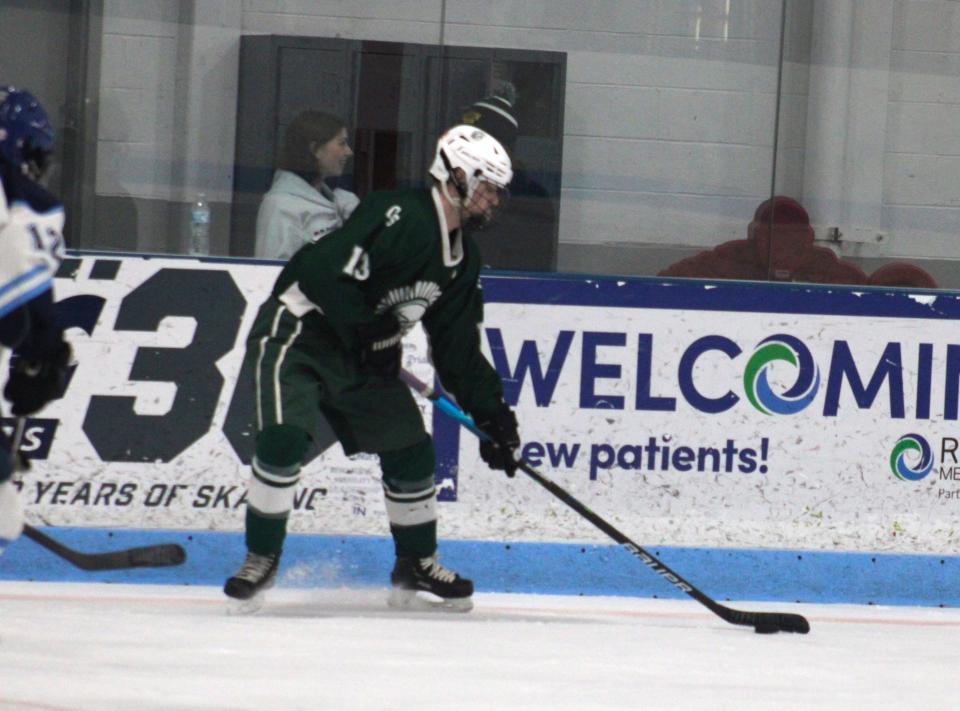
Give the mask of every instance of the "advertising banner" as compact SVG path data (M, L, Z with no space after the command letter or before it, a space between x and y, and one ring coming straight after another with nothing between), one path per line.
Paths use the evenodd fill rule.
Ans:
M532 278L493 274L483 278L486 307L483 340L487 356L504 378L507 400L518 412L525 459L637 541L689 546L955 553L960 527L960 427L960 344L954 327L960 314L957 296L768 284L683 282L648 279ZM254 432L250 374L240 373L246 332L279 271L279 265L244 261L82 255L67 260L56 282L57 300L78 362L64 397L30 420L23 446L35 465L23 484L30 521L50 525L240 531ZM605 537L521 474L511 480L480 462L475 438L421 401L426 424L437 442L441 537L466 539L599 542ZM376 456L345 457L336 443L306 464L289 530L323 534L386 535L387 528ZM419 330L406 338L405 368L432 383L426 339Z
M34 463L23 484L30 517L37 522L60 526L108 526L211 530L242 529L248 465L254 448L255 420L251 380L239 379L246 331L280 270L280 265L166 258L86 256L66 260L55 284L59 317L64 321L77 364L63 399L50 404L39 417L29 419L22 450ZM297 495L291 530L326 532L383 533L382 499L377 458L368 455L347 459L336 445L308 465ZM422 333L410 336L406 353L407 367L430 379Z

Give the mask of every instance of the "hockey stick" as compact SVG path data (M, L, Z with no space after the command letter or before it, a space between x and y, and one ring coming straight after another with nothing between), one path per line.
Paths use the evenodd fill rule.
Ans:
M28 524L24 524L23 533L26 537L84 571L101 571L131 569L141 567L165 567L181 565L186 559L186 551L178 544L161 544L130 548L100 553L85 553L69 548Z
M688 582L654 556L633 541L560 486L522 460L517 459L518 468L576 512L589 521L637 558L653 571L682 591L699 602L725 621L735 625L752 626L757 633L785 632L808 633L810 628L808 620L799 614L787 613L742 611L727 607L715 601ZM438 392L405 370L401 370L399 378L414 390L431 401L441 410L482 439L489 440L488 436L474 423L472 419L443 394Z
M101 571L127 569L141 567L164 567L180 565L186 560L186 551L178 544L161 544L130 548L100 553L86 553L71 549L30 525L25 523L23 527L23 533L26 537L77 567L86 571ZM29 470L29 463L19 452L20 446L26 427L26 417L17 417L14 433L11 442L11 457L17 470Z

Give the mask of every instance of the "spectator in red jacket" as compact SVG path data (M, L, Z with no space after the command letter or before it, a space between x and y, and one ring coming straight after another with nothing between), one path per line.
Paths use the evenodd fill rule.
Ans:
M761 202L748 226L746 239L730 241L677 262L660 272L660 276L782 281L842 284L867 284L867 276L859 266L838 258L831 249L814 244L814 232L805 209L794 199L782 195Z

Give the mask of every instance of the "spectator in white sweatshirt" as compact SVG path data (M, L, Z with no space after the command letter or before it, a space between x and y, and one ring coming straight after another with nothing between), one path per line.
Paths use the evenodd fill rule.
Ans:
M344 122L335 116L314 110L300 112L287 128L271 188L265 195L259 209L256 226L255 257L287 260L304 245L314 242L341 226L359 203L358 197L352 192L338 188L333 189L324 181L340 176L352 154Z

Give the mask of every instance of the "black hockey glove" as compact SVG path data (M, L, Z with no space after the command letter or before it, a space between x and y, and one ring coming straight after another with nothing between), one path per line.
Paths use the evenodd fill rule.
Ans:
M36 413L49 402L59 398L63 395L66 384L71 353L70 345L60 339L51 351L29 357L17 356L11 357L9 378L3 392L5 398L11 403L13 416L24 416Z
M475 424L491 439L480 441L480 454L482 459L492 469L505 471L508 477L513 477L517 469L516 451L520 445L517 420L514 413L510 407L504 403L500 403L498 409L478 420Z
M396 317L391 314L383 314L371 323L361 324L357 329L357 338L360 350L360 367L366 372L386 379L395 378L399 375L402 353L402 330Z

